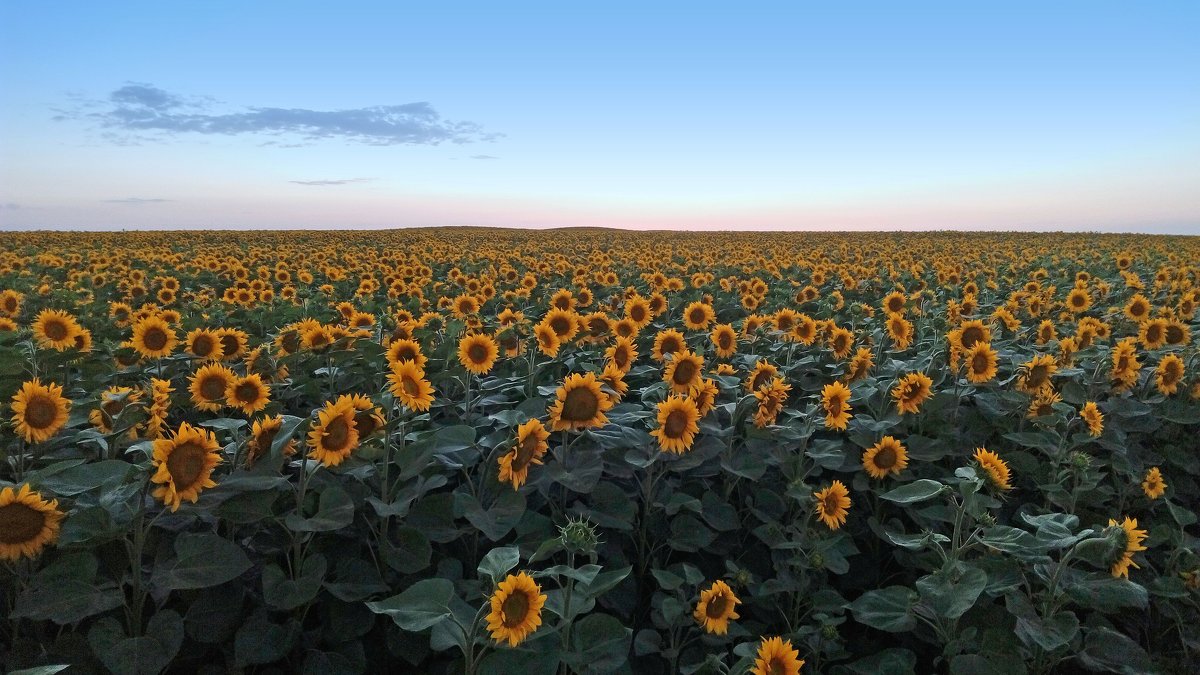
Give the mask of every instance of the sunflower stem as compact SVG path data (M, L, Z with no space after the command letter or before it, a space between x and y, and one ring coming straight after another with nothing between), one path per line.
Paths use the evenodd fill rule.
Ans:
M568 576L566 580L566 584L564 588L564 600L563 617L564 623L562 633L562 648L564 653L569 653L570 649L570 635L572 622L571 605L573 590L573 579ZM575 567L575 552L568 550L567 555L567 566L573 570ZM569 667L565 662L562 665L564 675L568 675L570 671Z

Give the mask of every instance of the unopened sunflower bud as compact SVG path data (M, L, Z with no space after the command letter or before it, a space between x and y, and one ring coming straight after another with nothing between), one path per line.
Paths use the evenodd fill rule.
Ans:
M594 553L599 541L595 526L582 516L577 520L569 519L566 525L559 528L560 534L560 540L565 549L572 552L590 555Z

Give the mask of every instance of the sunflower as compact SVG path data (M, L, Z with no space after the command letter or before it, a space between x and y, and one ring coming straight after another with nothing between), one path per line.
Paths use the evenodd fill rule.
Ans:
M300 333L301 339L300 343L303 348L314 352L321 353L328 349L333 343L335 338L329 327L319 324L305 326Z
M1055 415L1054 405L1062 402L1062 396L1049 386L1045 386L1034 395L1027 411L1027 418L1032 419L1051 416Z
M903 351L907 349L911 344L914 334L914 325L901 314L894 313L889 315L886 322L886 326L889 337L895 345L896 349Z
M784 338L795 341L803 345L810 345L816 340L818 332L818 324L813 318L806 314L800 313L796 315L796 320L789 333Z
M199 410L211 412L217 412L227 403L227 393L230 387L237 378L235 374L227 367L218 363L213 363L198 369L189 380L190 384L189 389L194 406Z
M1059 370L1055 358L1046 354L1036 356L1019 367L1019 374L1016 384L1018 391L1030 393L1037 392L1050 383L1050 378Z
M18 317L21 311L21 306L24 296L20 293L10 288L0 292L0 315L9 318L14 318Z
M244 377L232 379L228 382L225 395L228 405L239 409L248 416L265 408L269 404L270 387L264 383L258 374L251 374Z
M541 323L547 325L552 328L561 342L567 342L574 338L580 329L581 317L576 313L570 310L554 309L546 314Z
M695 403L701 418L705 416L715 407L716 399L720 392L715 382L710 378L703 378L700 383L692 388L688 395Z
M907 295L899 291L894 291L885 296L881 306L885 313L892 314L903 314L907 301Z
M967 350L965 356L966 373L969 381L976 384L987 382L996 377L998 359L997 352L993 350L988 342L978 342Z
M539 323L534 328L534 334L537 341L539 351L545 355L552 358L557 355L561 342L552 327L543 323Z
M625 373L620 370L612 362L607 362L600 376L600 380L612 390L615 394L614 403L619 403L622 398L628 393L629 386L624 379Z
M1141 366L1137 356L1137 349L1133 338L1126 338L1118 343L1112 351L1111 356L1113 366L1111 376L1114 390L1119 392L1132 388L1137 382Z
M746 382L746 389L748 393L753 393L769 382L772 378L776 377L778 370L774 365L770 364L764 360L758 360L750 373L748 374Z
M170 395L173 391L169 380L152 378L150 388L151 402L148 419L146 423L146 434L149 439L157 439L163 437L163 431L166 427L167 417L171 402Z
M637 358L638 352L634 343L631 339L619 336L614 339L613 344L606 348L605 353L605 357L618 369L624 373L628 372Z
M913 372L905 375L891 392L892 397L896 400L898 414L917 413L921 404L931 395L932 380L922 372Z
M1166 334L1169 323L1167 319L1163 318L1156 318L1140 323L1138 334L1138 339L1146 349L1157 349L1166 345Z
M1085 289L1081 288L1075 288L1067 295L1066 304L1072 313L1080 313L1085 311L1090 308L1092 301L1091 297Z
M1165 341L1167 345L1176 346L1180 346L1187 345L1190 341L1190 330L1188 326L1178 319L1169 319L1164 332Z
M549 433L540 421L536 418L518 426L515 448L498 458L500 482L509 482L515 490L520 488L527 480L530 465L542 465L542 457L547 453Z
M89 420L95 428L106 434L113 433L115 419L131 406L139 403L143 393L128 387L121 387L110 387L101 393L99 408L89 412ZM130 436L136 436L137 428L141 425L135 424L129 430Z
M1111 565L1110 572L1114 578L1121 577L1129 578L1129 567L1140 568L1133 560L1133 554L1147 549L1141 544L1147 536L1147 531L1137 529L1138 524L1137 520L1126 517L1119 523L1113 519L1109 519L1109 527L1120 527L1122 531L1123 549L1121 553Z
M541 593L540 587L525 571L514 575L509 575L498 584L490 599L490 612L486 618L491 637L498 642L507 642L510 647L514 647L522 642L542 624L541 611L548 597Z
M41 346L53 349L60 352L75 346L74 338L80 328L75 318L63 311L46 309L39 313L31 326L34 335Z
M864 452L862 459L862 464L867 473L873 478L880 479L886 478L888 474L897 475L907 467L908 460L907 451L903 444L891 436L884 436L880 441Z
M848 510L852 503L849 497L849 491L841 481L836 480L828 487L813 494L816 501L816 515L830 530L838 530L846 521Z
M791 385L785 384L781 378L775 377L753 393L758 402L758 406L754 416L755 427L762 428L774 424L788 397L788 393L791 389Z
M1155 380L1158 391L1165 396L1173 395L1178 389L1180 382L1184 379L1185 367L1183 360L1175 354L1167 354L1160 362L1155 372Z
M674 354L664 370L663 380L671 386L672 391L678 394L685 394L701 381L703 370L704 359L689 350L683 350Z
M774 315L769 318L775 331L782 334L785 340L795 339L792 335L792 330L796 326L798 318L800 314L794 310L789 308L780 308Z
M217 334L207 329L197 328L188 333L185 338L186 350L199 359L218 361L223 358L223 346Z
M827 345L836 360L842 360L849 356L854 346L854 341L853 334L847 328L837 327L831 330L827 339Z
M984 448L977 448L974 454L974 458L987 475L990 482L997 490L1007 491L1012 489L1010 471L1006 462L999 457L999 455Z
M172 352L178 341L175 332L161 317L155 315L144 318L134 324L131 344L134 349L145 358L160 358L168 355Z
M658 439L660 447L663 451L682 454L690 449L699 430L697 423L701 416L695 402L686 396L672 395L657 405L657 420L660 426L649 433Z
M581 374L576 373L568 375L556 392L556 401L547 409L552 431L580 430L604 426L609 421L604 413L613 407L613 401L601 390L601 383L592 372Z
M867 377L874 364L872 350L868 347L859 347L850 361L844 378L847 383L852 383Z
M798 675L806 661L798 658L800 653L793 646L790 640L784 640L779 637L762 639L752 671L752 675Z
M248 453L245 462L246 468L250 468L259 459L268 455L282 426L282 416L278 416L262 418L254 421L252 428L252 434L247 444ZM296 450L295 439L289 438L281 450L282 455L287 457L295 454Z
M63 396L61 386L52 382L44 386L36 376L32 381L24 382L12 399L12 419L16 432L28 442L35 443L46 441L64 427L68 420L68 410L71 402Z
M9 332L18 330L18 326L12 319L5 317L0 317L0 332Z
M694 301L685 308L683 315L683 322L686 328L690 330L705 330L715 317L715 313L710 304L700 301Z
M707 633L721 635L727 634L730 621L740 618L736 610L736 606L741 603L726 582L722 580L717 580L707 589L702 592L693 613L694 619Z
M687 349L683 334L674 329L666 329L656 334L653 344L651 355L654 360L659 361L663 361L667 356Z
M429 410L432 403L434 390L430 383L425 379L425 373L414 361L402 360L391 368L388 379L391 384L390 391L404 406L412 410L423 412Z
M1145 296L1140 293L1135 293L1129 300L1124 309L1124 314L1132 321L1139 323L1149 318L1150 312L1152 307L1150 302Z
M1103 431L1103 415L1095 402L1089 401L1083 407L1080 412L1080 417L1085 421L1088 426L1090 435L1094 437L1100 436Z
M1151 500L1155 500L1161 497L1165 493L1167 486L1163 478L1159 467L1155 466L1150 468L1146 473L1141 486L1145 495Z
M728 358L737 352L737 333L731 324L720 324L715 327L710 335L710 339L715 348L716 355L721 358Z
M359 433L355 424L355 408L347 398L343 397L335 402L327 402L322 410L318 411L318 421L309 432L308 443L311 449L307 457L319 461L326 466L338 466L350 456L359 443Z
M213 433L207 430L192 426L184 421L172 437L153 441L153 465L157 468L150 481L163 485L154 490L153 496L172 508L171 512L176 512L184 498L195 504L202 489L213 487L217 484L210 479L213 468L222 461L219 453L220 447Z
M1057 338L1057 332L1053 322L1047 319L1042 321L1039 325L1037 331L1037 344L1043 345Z
M640 329L647 325L653 318L653 313L647 300L639 296L635 296L627 300L624 307L626 317L633 322L637 329Z
M849 401L851 394L850 389L840 382L836 381L822 388L822 406L825 411L825 427L830 429L845 430L849 421L853 415L849 412L851 408Z
M494 366L498 355L498 345L491 336L481 333L469 333L459 340L458 357L461 364L470 372L477 375L487 374Z
M40 493L33 491L27 483L18 490L8 486L0 490L0 559L15 561L23 557L36 557L45 547L58 539L60 523L66 514L58 510L58 501L46 501Z

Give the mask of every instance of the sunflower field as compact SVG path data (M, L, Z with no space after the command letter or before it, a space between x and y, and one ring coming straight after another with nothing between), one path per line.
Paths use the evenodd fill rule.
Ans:
M704 233L419 229L370 232L5 233L0 273L0 670L30 674L71 673L702 673L1184 673L1200 659L1200 353L1193 338L1200 295L1200 238L1022 233Z

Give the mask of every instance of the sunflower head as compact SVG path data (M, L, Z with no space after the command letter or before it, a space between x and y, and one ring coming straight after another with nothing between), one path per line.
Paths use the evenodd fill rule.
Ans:
M839 529L846 521L849 509L852 503L849 497L849 491L841 481L835 480L827 487L814 493L816 516L831 530Z
M134 324L133 335L131 342L134 349L145 358L159 358L169 355L173 350L178 341L174 330L159 315L153 315L142 319Z
M218 412L227 402L226 397L230 387L238 378L229 368L218 363L213 363L199 368L190 379L189 389L193 403L197 409L210 412Z
M1165 494L1167 485L1163 479L1160 468L1156 466L1150 468L1146 473L1141 486L1146 497L1151 500L1155 500L1161 497Z
M851 417L849 399L851 395L850 389L840 382L836 381L822 388L822 406L825 411L825 426L830 429L845 430Z
M460 339L458 353L460 363L470 372L477 375L482 375L487 373L494 367L499 351L498 345L491 336L480 333L470 333Z
M752 675L798 675L806 661L799 658L799 652L793 646L790 640L784 640L778 636L770 638L763 638L758 650L752 671Z
M1120 541L1120 550L1110 568L1110 573L1114 578L1121 577L1129 578L1129 568L1140 568L1133 560L1133 554L1147 550L1142 543L1147 537L1147 530L1138 529L1138 520L1126 517L1120 522L1110 518L1108 524L1109 528L1113 529ZM1119 527L1119 531L1114 530Z
M638 355L636 347L633 341L629 338L617 336L614 340L613 344L606 349L605 356L613 365L624 373L627 373L632 366Z
M177 511L182 500L186 499L194 503L198 500L201 490L217 485L211 478L212 469L222 460L219 454L220 447L214 435L208 430L192 426L184 422L172 437L153 441L153 463L156 469L151 481L162 486L155 489L152 495L171 508L172 512Z
M249 469L259 459L269 455L276 439L282 427L282 415L255 420L252 427L252 434L248 444L248 451L245 464ZM288 439L281 451L283 456L287 457L296 454L296 445L294 439Z
M932 380L926 375L920 372L907 373L892 390L892 396L895 400L899 414L912 413L918 413L921 404L931 395Z
M80 326L74 317L62 311L47 309L40 312L35 319L31 327L35 337L41 345L58 351L63 351L75 345L75 336L80 330Z
M667 356L687 349L683 334L674 329L665 329L658 333L655 337L651 354L652 358L657 361L663 361Z
M996 377L997 371L998 355L988 342L979 341L966 351L964 360L966 368L966 374L969 381L976 384L987 382Z
M7 487L0 490L0 559L14 561L23 557L30 558L37 556L46 546L57 540L64 513L58 510L58 500L46 500L39 493L32 490L27 483L18 488Z
M580 430L604 426L609 421L604 413L613 407L613 401L601 388L601 383L592 372L582 374L575 373L567 376L562 385L556 390L556 400L548 409L552 431Z
M265 408L269 404L270 387L264 383L258 374L251 374L246 376L231 379L227 385L225 396L228 404L239 409L248 416Z
M326 466L338 466L350 456L359 443L359 433L355 423L356 410L349 400L344 397L336 401L327 402L322 410L318 412L317 422L309 432L308 439L310 448L309 457L320 462Z
M990 484L997 490L1007 491L1012 489L1010 471L1006 462L995 453L984 448L977 448L973 456L976 461L987 477Z
M707 589L702 592L693 613L694 618L700 627L710 634L725 635L728 631L730 621L740 618L735 608L741 602L724 580L717 580Z
M678 454L682 454L690 449L698 432L698 421L701 416L695 403L691 398L678 395L672 395L657 405L657 419L659 427L650 432L652 436L656 437L662 450Z
M54 383L42 384L37 377L32 380L25 382L12 398L12 420L17 433L30 443L44 442L59 432L67 423L70 401L63 396L61 386Z
M541 593L540 587L525 571L514 575L509 575L498 584L490 599L490 611L486 618L487 626L492 638L500 643L506 643L511 647L517 646L535 632L542 623L541 613L548 596Z
M540 420L532 419L518 427L516 440L513 449L498 459L500 481L509 483L517 490L526 482L530 465L542 465L542 458L548 449L549 433Z
M689 350L683 350L673 354L664 371L663 379L669 384L674 393L685 394L700 382L703 375L703 369L704 359Z
M889 475L898 475L907 467L908 459L906 449L903 444L892 436L885 436L876 444L864 452L862 462L864 469L872 478L882 479Z
M431 384L426 380L424 371L419 367L415 361L403 360L393 364L388 377L391 392L400 403L411 410L423 412L429 410L432 403L434 390Z

